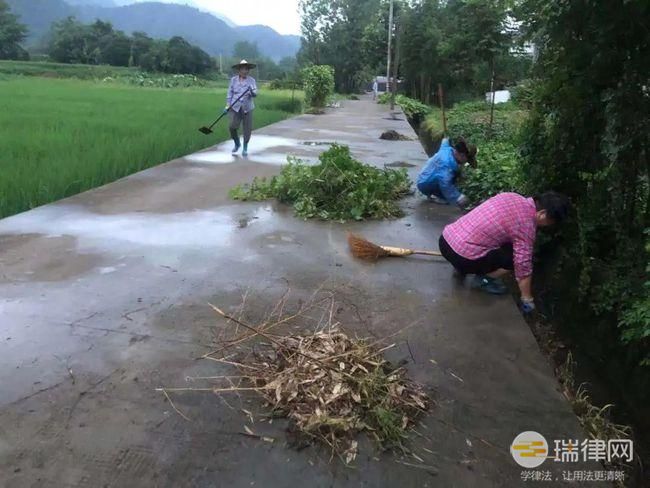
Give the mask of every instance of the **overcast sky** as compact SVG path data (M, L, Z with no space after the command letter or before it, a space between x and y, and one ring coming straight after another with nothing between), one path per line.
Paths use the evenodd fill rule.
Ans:
M300 17L298 13L298 0L192 0L194 4L203 9L216 11L224 15L238 25L260 24L269 26L282 34L300 34ZM187 3L183 0L171 0L180 3Z

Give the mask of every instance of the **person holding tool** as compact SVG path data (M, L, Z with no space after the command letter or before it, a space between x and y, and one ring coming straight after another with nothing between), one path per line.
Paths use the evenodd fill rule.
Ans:
M236 154L241 146L240 139L238 133L239 127L243 124L244 139L242 156L248 156L248 145L251 138L253 123L253 111L255 107L253 100L257 95L257 88L255 79L249 76L250 70L254 69L256 65L243 60L232 68L238 70L238 74L232 77L227 94L226 106L223 113L228 113L230 118L230 134L235 144L232 153Z
M489 199L445 228L439 239L440 254L453 265L458 275L463 278L468 274L475 274L473 285L480 290L493 294L504 294L508 291L499 278L513 271L521 293L521 308L524 313L531 313L535 308L532 292L533 252L537 228L560 224L569 215L570 203L568 197L555 192L547 192L529 199L516 193L501 193Z
M469 202L468 198L457 189L455 181L460 171L460 167L468 162L472 165L476 154L476 147L467 145L464 140L459 140L452 146L448 138L444 138L438 152L429 159L420 173L417 180L417 187L420 192L437 203L446 204L455 204L462 208L466 206Z

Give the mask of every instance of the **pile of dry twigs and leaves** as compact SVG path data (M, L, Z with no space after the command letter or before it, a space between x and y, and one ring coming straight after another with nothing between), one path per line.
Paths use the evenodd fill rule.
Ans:
M264 321L260 326L253 326L211 305L234 332L219 351L206 354L204 358L219 362L237 370L237 376L214 377L226 382L212 388L216 394L239 394L253 392L261 396L268 415L287 418L293 431L312 441L325 445L346 464L354 461L358 450L358 435L365 432L382 448L409 452L403 443L419 415L428 408L429 400L421 386L409 380L403 368L393 366L383 358L383 353L396 345L382 340L368 340L352 337L344 332L340 324L332 319L334 305L331 301L329 318L306 333L279 334L274 328L303 317L307 308L317 308L317 303L304 306L295 314L284 316L281 311L275 310L275 319Z

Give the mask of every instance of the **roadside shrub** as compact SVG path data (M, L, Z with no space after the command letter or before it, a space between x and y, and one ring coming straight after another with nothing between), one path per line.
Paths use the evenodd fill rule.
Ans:
M527 193L526 182L522 175L521 158L518 148L520 127L525 119L527 112L519 109L512 104L500 104L495 107L492 129L490 129L490 105L482 101L455 104L447 113L447 136L453 141L463 138L469 143L477 145L478 150L476 167L465 167L458 185L469 198L473 205L477 205L488 198L500 192L513 191L520 193ZM436 109L420 127L421 139L430 146L427 150L434 154L439 148L443 135L441 111Z
M380 169L360 162L352 157L347 146L333 145L329 150L321 154L319 164L310 166L299 159L290 157L280 174L269 180L256 178L250 185L240 185L230 191L231 198L246 201L251 200L255 201L277 198L280 202L293 205L296 215L305 218L315 218L340 221L388 218L402 216L402 211L398 204L399 200L409 192L411 183L405 170Z
M571 196L576 216L562 228L563 241L556 265L564 273L551 275L545 285L555 301L552 318L579 341L582 349L598 362L602 373L645 408L645 419L650 418L650 375L646 366L650 365L650 334L648 292L650 254L647 250L650 225L650 168L648 161L650 142L650 97L647 92L649 47L647 33L650 11L645 2L625 2L593 10L592 15L585 16L583 6L570 1L556 12L554 2L546 0L538 2L540 12L529 14L528 22L533 34L542 33L545 40L535 66L534 106L523 134L523 170L534 191L542 191L550 187ZM584 43L575 36L575 32L599 32L593 42Z
M415 120L420 122L431 112L431 108L429 106L422 103L417 100L407 97L403 95L396 95L396 103L401 107L405 114L409 119Z
M382 104L387 104L389 103L391 98L391 94L389 93L381 93L377 98L377 103Z
M526 79L519 82L516 86L511 89L512 98L511 99L513 103L520 107L528 109L532 108L532 106L535 94L534 93L534 81L530 79Z
M401 94L397 94L395 99L395 103L400 106L408 118L422 121L431 111L431 107L416 100ZM391 97L391 93L383 93L378 96L377 102L380 104L389 104Z
M448 135L452 140L461 137L470 143L480 146L489 142L510 141L515 144L520 128L527 118L527 111L520 109L511 103L499 104L495 106L494 117L492 128L490 128L490 105L482 101L458 103L446 112ZM439 141L443 135L442 119L440 110L436 109L429 114L420 128L430 140Z
M277 97L268 102L262 104L261 106L267 109L278 110L289 113L301 113L303 108L302 100L300 98L290 99L286 99Z
M268 88L271 90L289 90L296 89L300 88L299 82L292 80L288 80L274 79L269 83Z
M306 103L311 107L319 109L325 107L328 97L334 93L334 70L331 66L325 65L315 65L305 68L302 72L302 77L304 84L305 95Z
M524 189L524 183L521 173L516 147L511 142L490 142L481 146L477 159L476 168L467 168L464 173L461 185L463 191L473 203L477 204L501 192L515 192L522 193Z

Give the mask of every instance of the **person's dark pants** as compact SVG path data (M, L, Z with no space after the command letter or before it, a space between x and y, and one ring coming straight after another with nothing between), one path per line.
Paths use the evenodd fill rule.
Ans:
M423 194L428 197L432 195L444 200L445 199L436 180L428 182L418 183L417 186L418 190Z
M469 259L462 256L455 252L441 234L439 241L439 249L444 258L462 275L472 274L477 275L486 275L501 269L514 270L513 252L513 248L511 243L506 244L497 249L493 249L483 256L477 259Z
M245 113L241 109L238 113L231 109L229 112L230 122L229 128L231 137L238 146L239 144L238 128L243 124L244 140L244 144L247 145L251 138L253 123L253 110Z

